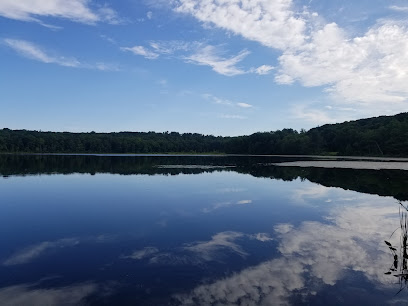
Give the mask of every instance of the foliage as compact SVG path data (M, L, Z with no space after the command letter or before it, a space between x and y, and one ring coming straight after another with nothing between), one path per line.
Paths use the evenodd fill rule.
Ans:
M393 116L384 116L316 127L308 131L288 129L267 132L259 132L248 136L226 137L188 133L180 134L176 132L157 133L153 132L85 133L49 132L4 129L0 131L0 152L14 153L19 152L44 153L162 153L177 152L200 153L214 152L236 154L281 154L285 155L296 154L337 155L382 156L408 156L408 113L403 113Z

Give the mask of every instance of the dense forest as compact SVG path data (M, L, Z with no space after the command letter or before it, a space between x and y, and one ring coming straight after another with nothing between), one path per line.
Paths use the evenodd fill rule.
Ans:
M298 154L331 155L391 156L408 156L408 112L392 116L384 116L353 121L336 124L329 124L314 128L307 131L303 130L299 132L292 129L286 129L268 132L259 132L248 136L226 137L188 133L166 132L162 133L150 132L86 133L48 132L4 129L0 130L0 152L11 153L25 152L36 153L217 153L240 154Z

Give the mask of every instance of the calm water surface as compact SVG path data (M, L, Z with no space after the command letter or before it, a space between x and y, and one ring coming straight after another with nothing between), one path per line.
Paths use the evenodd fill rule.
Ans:
M314 305L407 305L408 295L405 287L406 261L404 257L404 228L401 229L408 197L408 172L395 170L322 169L318 168L281 167L270 164L294 160L265 157L89 156L26 156L0 155L0 243L0 305Z

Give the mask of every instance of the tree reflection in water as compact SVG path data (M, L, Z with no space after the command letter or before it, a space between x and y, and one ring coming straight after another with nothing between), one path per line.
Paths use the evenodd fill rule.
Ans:
M394 276L398 278L398 283L400 286L400 288L396 295L408 287L408 266L407 262L408 258L407 248L408 232L408 207L403 205L399 200L399 205L400 227L398 228L391 234L390 239L396 232L400 231L400 245L399 249L393 246L389 241L385 241L391 252L393 256L393 263L389 269L385 274Z

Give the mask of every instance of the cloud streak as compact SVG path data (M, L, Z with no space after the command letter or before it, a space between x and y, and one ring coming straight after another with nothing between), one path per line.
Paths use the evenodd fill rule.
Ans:
M65 238L67 239L62 239L55 241L47 241L36 244L28 247L18 252L7 259L3 263L3 265L8 266L24 264L28 263L36 259L41 256L45 253L53 249L58 249L67 247L71 247L79 244L79 240L74 238Z
M59 250L63 248L72 247L84 242L101 243L108 241L113 237L101 235L94 237L70 238L65 238L53 241L44 241L24 248L12 255L7 259L3 263L4 266L10 266L30 263L45 254L54 250Z
M245 205L252 204L252 200L242 200L238 201L235 202L231 201L230 201L215 203L214 205L209 208L205 208L202 210L204 213L208 213L218 209L223 208L235 206L240 205Z
M36 1L28 0L2 0L0 3L0 16L16 20L41 23L38 17L51 17L68 19L75 22L90 24L94 24L98 22L105 22L113 24L119 24L121 21L116 12L106 5L92 9L89 5L90 1L86 0L69 0L71 1L59 0Z
M234 254L244 258L249 254L239 245L239 241L245 239L257 240L261 242L266 242L272 240L267 233L245 234L240 232L226 231L213 235L209 241L197 241L185 244L182 246L169 250L161 251L155 247L150 246L136 251L126 256L121 256L122 259L125 258L136 260L148 260L150 264L175 265L199 265L211 261L221 261L224 257L225 253ZM244 200L239 202L239 204L249 204L250 200Z
M94 69L104 71L116 71L120 69L115 65L99 62L95 64L90 64L82 63L75 58L71 57L66 57L54 54L52 54L36 44L25 40L13 39L8 38L3 40L3 43L8 47L12 49L22 56L30 59L44 63L51 64L55 64L60 66L76 68L83 68Z
M192 63L197 65L210 66L212 70L220 74L227 76L233 76L240 75L246 73L243 69L235 66L240 62L248 55L251 53L247 50L243 50L233 57L225 58L220 55L218 50L214 46L208 45L189 56L185 57L185 59L188 63Z
M230 56L225 56L225 51L218 46L211 45L196 41L189 42L174 40L168 41L150 41L147 46L138 45L131 47L121 47L121 51L129 51L136 55L142 56L148 59L156 59L162 56L168 59L176 58L187 63L203 66L209 66L211 69L219 74L231 77L232 76L240 75L250 73L261 75L269 74L274 67L267 65L263 65L256 68L245 69L238 66L251 52L245 49L239 52L238 54Z
M85 297L98 292L98 286L92 283L81 284L63 287L42 289L33 287L37 284L23 284L0 288L0 298L2 305L6 306L19 305L56 305L54 306L63 305L85 305L84 301Z
M67 58L59 56L54 56L49 54L40 47L30 42L24 40L10 39L5 39L4 42L6 45L14 50L24 57L28 58L45 63L50 63L57 64L62 66L71 67L78 67L82 64L74 58Z
M223 98L218 97L211 94L205 94L202 96L206 99L211 101L216 104L230 106L236 106L236 107L248 109L249 108L253 108L253 105L247 103L241 102L236 102Z
M149 50L142 46L135 46L133 47L121 47L120 49L123 51L128 51L133 53L133 54L142 56L148 59L157 59L159 56L159 54L155 52Z

